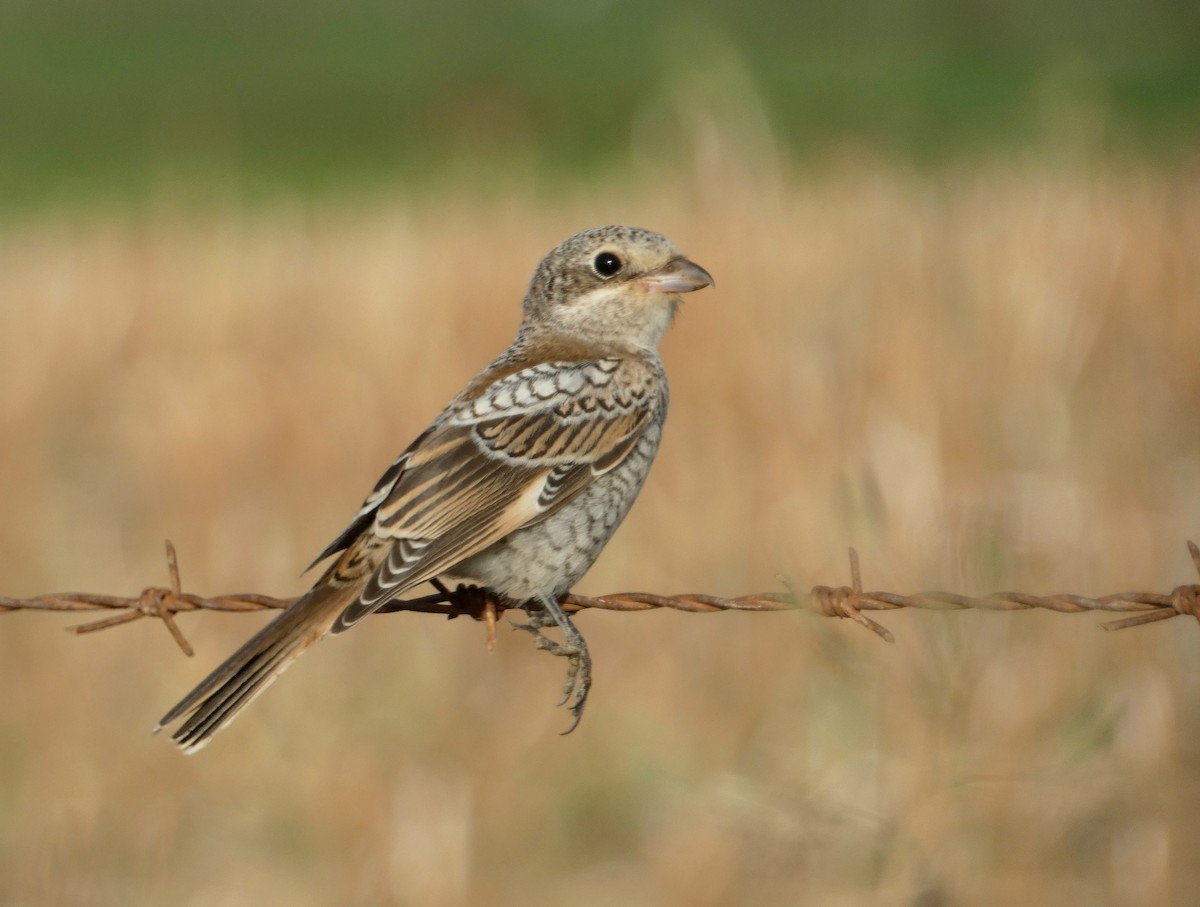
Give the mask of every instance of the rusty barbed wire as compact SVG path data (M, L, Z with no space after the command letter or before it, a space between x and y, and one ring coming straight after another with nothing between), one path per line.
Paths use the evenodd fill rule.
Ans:
M1041 596L1018 592L999 592L977 597L941 591L922 592L911 595L863 591L858 553L850 548L851 586L814 586L806 595L796 591L755 593L733 598L696 593L669 595L629 592L593 597L569 594L562 601L564 609L574 612L590 609L630 612L666 608L692 613L805 610L824 616L851 619L889 643L895 641L892 632L862 612L913 608L945 611L970 609L1004 611L1040 609L1066 613L1104 611L1131 615L1099 625L1106 630L1121 630L1187 614L1200 621L1200 584L1178 585L1170 593L1124 592L1095 598L1067 593ZM66 628L77 634L95 632L147 618L160 619L185 655L195 654L175 619L177 615L199 610L238 612L284 609L295 601L250 592L208 597L183 592L175 547L169 540L165 543L170 587L148 587L135 597L79 593L46 594L23 599L0 596L0 612L27 610L62 612L113 611L109 617ZM461 586L452 590L435 580L436 593L391 602L379 609L379 613L412 612L438 614L451 618L467 616L487 623L489 649L494 644L496 620L508 607L481 589ZM1195 568L1200 574L1200 547L1191 541L1186 542Z

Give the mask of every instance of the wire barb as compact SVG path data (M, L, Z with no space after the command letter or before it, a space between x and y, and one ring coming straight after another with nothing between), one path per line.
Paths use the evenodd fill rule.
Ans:
M1100 624L1105 631L1125 629L1184 615L1200 620L1200 584L1180 585L1167 594L1144 592L1117 593L1096 598L1066 593L1044 596L1009 591L974 597L936 590L909 595L863 591L858 553L852 547L849 551L851 582L849 586L814 586L807 595L790 591L755 593L731 598L699 593L668 595L640 592L615 593L596 597L568 594L560 602L567 614L589 609L629 612L666 608L692 613L727 611L769 612L806 609L821 616L851 619L889 643L895 641L892 632L862 612L903 609L1012 611L1038 609L1069 613L1105 611L1130 615ZM24 599L0 596L0 612L26 610L69 612L110 611L109 616L66 628L79 635L130 623L145 617L161 620L185 656L195 654L175 619L179 614L199 610L242 612L284 609L296 601L247 592L208 598L183 592L177 554L170 540L165 541L169 587L147 587L135 598L84 593L47 594ZM434 594L389 602L378 613L405 611L438 614L451 618L466 616L486 623L489 652L494 647L496 620L511 606L478 587L459 586L453 590L434 579ZM1190 540L1186 544L1196 570L1200 575L1200 547Z

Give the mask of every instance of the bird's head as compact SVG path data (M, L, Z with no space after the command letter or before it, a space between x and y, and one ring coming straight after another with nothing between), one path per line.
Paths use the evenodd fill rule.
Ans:
M539 264L524 302L523 330L543 330L570 338L656 349L680 302L680 294L713 285L713 279L706 270L683 256L665 236L648 230L625 226L605 226L579 233L562 242Z

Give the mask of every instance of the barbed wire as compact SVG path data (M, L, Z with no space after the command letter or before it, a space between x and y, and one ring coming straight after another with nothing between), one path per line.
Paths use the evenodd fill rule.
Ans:
M732 598L696 593L667 595L631 591L594 597L569 594L562 599L564 609L573 612L590 609L630 612L667 608L692 613L727 611L771 612L804 609L822 616L851 619L889 643L895 641L892 632L862 612L913 608L942 611L971 609L1001 611L1041 609L1065 613L1092 611L1126 613L1130 616L1100 624L1104 630L1121 630L1183 615L1200 619L1200 584L1178 585L1170 593L1122 592L1095 598L1072 594L1041 596L1018 592L999 592L977 597L935 590L908 595L863 591L858 553L849 549L851 585L835 586L816 585L806 594L795 591L754 593ZM112 611L112 615L66 629L79 634L105 630L145 618L160 619L182 651L189 656L195 654L175 619L178 615L199 610L242 612L283 609L297 601L248 592L206 598L183 591L175 547L169 540L165 544L170 587L148 587L135 597L79 593L46 594L23 599L0 596L0 612L27 610L54 612ZM388 602L378 613L405 611L438 614L451 618L466 616L487 623L489 649L494 645L496 620L509 606L481 588L462 586L452 590L434 579L435 594ZM1188 540L1187 546L1195 567L1200 574L1200 547Z

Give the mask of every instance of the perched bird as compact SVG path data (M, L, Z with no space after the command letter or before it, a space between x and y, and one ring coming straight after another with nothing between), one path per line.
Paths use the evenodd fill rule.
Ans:
M567 238L539 264L524 299L522 324L512 345L475 377L383 475L350 524L312 563L337 556L312 589L251 638L163 717L157 729L185 718L172 737L187 753L195 752L276 679L303 652L329 633L339 633L419 584L435 579L484 587L507 605L524 608L539 647L570 659L564 703L571 699L572 729L577 725L590 689L591 663L585 641L558 602L589 568L633 504L659 445L668 402L668 385L657 348L685 293L713 285L712 277L658 233L634 227L605 226ZM560 627L562 643L543 636L541 628Z

